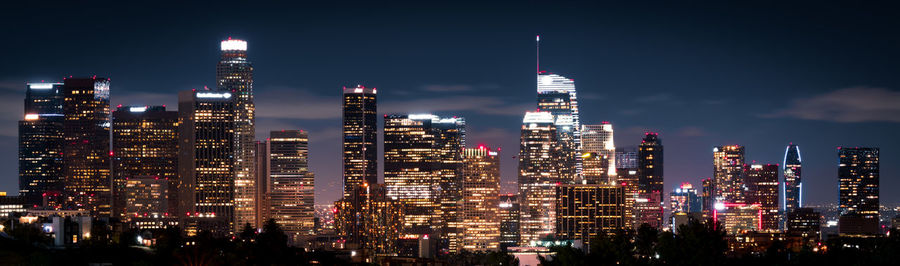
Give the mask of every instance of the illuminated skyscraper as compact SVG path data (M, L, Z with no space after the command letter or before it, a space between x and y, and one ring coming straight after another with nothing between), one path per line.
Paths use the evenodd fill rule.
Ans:
M609 164L611 161L607 156L597 152L586 152L582 154L581 158L583 169L582 180L574 182L580 184L607 184L605 185L615 184L614 180L610 179L609 169Z
M685 182L678 188L670 194L670 205L672 214L680 212L685 213L700 213L702 209L701 202L701 198L696 189L694 189L690 183Z
M63 149L64 159L65 189L70 208L89 210L93 216L110 216L112 196L110 170L111 147L110 143L111 131L111 119L109 101L109 95L110 83L108 78L69 78L64 80L64 97L63 112L65 119L63 123L63 130L66 144Z
M401 251L400 241L404 223L403 206L400 201L395 200L388 196L386 186L382 184L372 184L364 183L347 197L335 202L334 215L336 231L347 243L356 243L362 248L372 249L376 255L385 256L397 256Z
M222 220L233 230L234 226L235 183L234 148L233 142L235 126L232 93L201 90L199 91L183 91L179 93L179 157L178 161L180 185L179 206L181 210L178 214L188 216L214 216Z
M547 74L539 73L537 86L538 92L538 111L550 112L553 115L557 129L557 145L559 150L560 172L567 181L564 183L575 183L582 173L581 153L581 126L579 121L578 108L574 84L573 80L554 74Z
M786 147L784 159L782 168L784 180L784 196L783 209L785 214L790 213L795 209L802 207L802 197L801 158L798 145L791 144Z
M702 211L704 220L713 218L712 217L715 201L715 179L711 178L706 178L702 180L702 195L701 193L702 201Z
M177 191L178 179L177 161L178 147L178 135L177 131L178 121L177 111L167 111L165 106L120 106L113 113L113 175L114 203L115 214L127 218L135 214L126 212L128 195L124 192L130 178L141 177L157 178L167 183L165 191ZM177 213L177 200L176 193L166 193L163 199L168 209L163 210L158 214Z
M746 186L745 195L746 202L753 204L758 204L761 212L760 230L777 231L779 228L779 191L778 174L779 170L777 164L754 164L749 167L745 166L746 175L745 186Z
M314 225L314 175L308 168L308 134L301 130L282 130L280 131L271 131L268 146L268 159L269 177L267 186L268 217L274 219L283 229L293 244L303 236L313 235Z
M231 99L235 105L233 109L234 115L234 132L233 145L235 174L234 183L234 204L235 226L243 226L246 222L256 227L261 226L255 224L257 219L255 198L257 193L255 181L256 177L255 162L256 143L255 134L255 112L253 82L253 67L247 59L247 41L228 38L230 39L221 41L221 57L216 67L216 73L217 87L220 92L227 92L233 95Z
M608 176L615 177L617 168L616 149L614 142L612 125L608 122L604 122L599 125L583 125L581 131L581 147L583 153L590 153L595 152L604 156L608 162L606 172ZM615 182L614 177L606 181Z
M170 216L169 207L170 184L169 180L155 176L133 176L124 181L121 188L117 188L117 197L121 198L122 207L116 206L116 210L121 208L123 218L142 217L156 218Z
M715 202L740 203L744 203L743 191L745 190L743 177L744 155L744 147L737 145L730 145L728 146L721 146L713 148L714 158L714 177L715 185Z
M663 170L663 145L657 133L646 133L638 149L638 165L639 169L638 190L639 196L636 202L636 213L640 224L647 223L654 227L658 228L662 226L663 216L663 205L662 201L663 193L663 181L664 183Z
M413 114L409 115L385 115L384 138L384 174L388 197L396 198L404 204L404 231L409 234L429 234L437 231L444 235L441 240L447 241L446 234L456 229L448 227L456 215L461 197L461 172L462 161L460 152L465 145L465 122L463 118L455 117L444 118L429 114Z
M879 148L861 147L838 147L839 159L839 166L838 170L839 184L839 207L841 215L857 214L865 218L878 220L879 216Z
M500 246L504 249L507 247L515 246L519 243L520 219L519 213L520 207L518 200L518 196L515 194L499 194L499 207L497 215L500 220Z
M615 158L616 164L617 180L616 182L621 185L624 184L625 196L625 224L631 226L640 226L636 218L634 209L636 201L639 196L638 189L639 172L638 165L638 153L637 148L631 147L629 148L617 148Z
M627 228L624 219L624 201L625 197L623 186L591 184L575 184L573 185L561 185L556 187L557 192L556 209L556 236L561 239L570 240L582 240L587 244L598 235L603 234L610 236Z
M560 152L557 142L558 134L553 115L549 112L526 112L522 125L519 157L519 174L518 178L519 190L520 218L520 245L527 246L543 237L555 235L556 217L555 207L556 195L556 186L563 181L560 175Z
M763 225L760 222L762 218L762 212L758 204L730 203L717 202L712 212L712 218L721 223L728 235L736 235L750 231L759 231Z
M462 240L458 245L463 249L475 252L480 251L484 252L495 251L499 248L500 232L500 216L498 216L500 183L500 159L497 152L482 145L477 148L467 148L462 151L464 164L463 173L463 204L460 218L460 235Z
M343 171L344 197L348 197L350 192L363 183L367 183L371 185L377 184L377 107L376 88L367 88L361 85L354 88L343 88Z
M63 161L63 147L64 143L63 126L63 106L64 102L63 93L63 83L28 83L26 87L26 95L24 103L24 120L19 121L18 145L19 171L19 192L23 199L26 206L30 208L43 205L43 195L48 192L53 194L62 193L64 186Z
M269 162L269 143L266 141L257 141L256 146L256 174L257 194L256 198L257 218L257 224L264 224L270 217L268 210L269 205L267 200L269 188L268 189L270 175Z

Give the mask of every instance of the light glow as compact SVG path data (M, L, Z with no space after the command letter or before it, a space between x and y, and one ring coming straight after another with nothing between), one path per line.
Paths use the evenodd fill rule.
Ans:
M147 108L146 106L142 107L130 107L129 110L131 112L144 112L148 109Z
M226 93L228 92L222 93L218 93L202 92L198 92L196 95L197 98L212 98L227 99L232 97L231 93Z
M39 119L39 115L37 114L26 114L24 119L27 121L31 121Z
M221 50L224 51L246 51L247 49L247 42L242 40L230 39L229 40L225 40L221 42Z
M57 83L29 83L28 85L30 89L52 89L55 84L59 84Z

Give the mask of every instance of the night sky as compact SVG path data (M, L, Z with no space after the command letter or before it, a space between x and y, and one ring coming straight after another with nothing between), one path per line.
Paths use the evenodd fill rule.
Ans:
M270 130L301 129L310 131L310 165L316 176L316 203L336 201L341 190L341 87L360 84L378 88L380 114L425 112L466 117L468 124L468 145L502 146L502 176L506 193L515 191L519 129L524 111L535 109L535 35L541 34L541 69L575 79L583 123L613 122L617 147L637 146L644 131L658 131L665 147L665 180L666 192L687 181L699 187L699 179L712 176L712 146L730 144L746 145L746 159L766 163L781 163L786 145L792 141L801 147L805 203L833 203L837 201L837 146L880 146L882 205L900 202L898 173L900 114L900 7L874 3L787 3L754 1L742 4L692 1L688 3L638 1L634 5L545 1L486 4L481 2L424 3L324 1L308 3L257 5L263 1L134 4L96 2L80 4L31 1L30 7L7 3L0 10L0 52L0 191L17 192L17 121L23 118L24 82L59 81L66 75L111 77L111 104L176 105L177 91L214 85L219 41L230 36L249 41L249 58L254 66L258 139L264 139Z

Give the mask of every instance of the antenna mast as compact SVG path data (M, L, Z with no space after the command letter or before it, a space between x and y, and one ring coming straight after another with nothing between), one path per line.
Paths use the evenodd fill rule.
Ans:
M537 35L536 38L536 73L539 74L540 74L540 69L539 65L540 61L539 55L540 35Z

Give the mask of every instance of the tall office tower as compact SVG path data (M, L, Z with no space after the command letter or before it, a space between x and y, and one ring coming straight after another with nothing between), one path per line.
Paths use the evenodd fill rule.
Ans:
M308 168L308 133L301 130L283 130L279 131L271 131L268 146L269 160L268 158L269 178L267 197L268 207L267 214L278 223L289 237L292 243L296 243L303 236L313 235L314 225L314 175Z
M183 212L186 216L213 216L222 221L233 231L234 227L235 182L234 151L234 113L232 101L233 93L198 90L179 92L179 156L178 161L180 186L179 187L179 217Z
M109 78L69 78L64 80L64 96L63 113L65 117L63 128L66 143L63 149L64 159L65 189L70 208L89 210L95 216L110 216L112 195L110 173L110 159L111 153L110 136L111 119L109 101Z
M662 200L664 177L663 145L657 133L647 132L638 148L638 160L639 174L638 187L639 197L637 202L640 207L636 209L640 212L638 216L641 224L646 223L658 228L662 226L663 218L663 205Z
M234 130L233 145L235 174L234 183L234 204L235 226L243 226L246 222L256 227L261 226L255 224L257 219L255 197L256 197L255 170L255 111L253 87L253 67L247 59L247 41L230 38L221 42L221 57L216 66L216 73L217 87L220 92L227 92L233 95L231 99L235 105L233 109L234 115Z
M497 214L500 220L500 238L499 242L501 249L505 249L508 247L515 246L519 243L520 219L519 213L520 207L518 200L518 196L513 193L508 194L499 194L499 206Z
M113 113L113 169L114 215L126 218L134 215L126 215L126 211L128 196L124 192L129 179L141 176L148 177L156 177L167 182L166 191L176 191L178 184L177 156L178 152L178 111L167 111L165 106L120 106ZM161 212L175 214L178 203L176 193L167 193L165 198L168 209Z
M791 143L786 148L782 169L784 181L783 208L785 214L792 212L794 209L802 207L802 196L801 161L800 151L798 146Z
M838 175L839 181L839 207L840 213L839 230L840 234L870 234L877 233L879 216L879 148L869 147L838 147L839 161Z
M554 123L554 116L549 112L542 112L527 112L524 117L522 126L519 156L519 177L518 175L520 214L520 245L530 245L544 237L555 234L556 218L555 206L556 194L556 186L563 181L559 171L561 167L560 158L560 152L557 145L557 128Z
M378 175L377 162L377 97L375 88L367 88L361 85L354 88L343 87L343 171L344 197L348 197L350 192L363 183L377 184Z
M567 115L571 116L572 141L574 149L572 153L575 159L576 167L576 174L580 176L581 170L580 157L577 156L582 153L581 146L581 127L577 97L574 80L556 74L552 74L539 71L537 75L538 111L550 111L554 116ZM562 96L568 93L568 97ZM556 104L546 104L552 102Z
M495 251L499 248L500 232L500 217L498 216L500 184L500 159L497 152L482 145L477 148L467 148L462 151L464 164L463 169L463 182L462 186L463 202L460 225L462 229L460 233L462 241L457 245L463 249L474 252L480 251L484 252Z
M256 146L256 174L257 194L256 198L257 218L256 224L262 224L270 218L271 218L268 209L269 204L267 200L269 188L270 173L269 162L269 143L266 141L257 141Z
M627 228L624 219L624 202L625 196L623 186L592 184L575 184L573 185L561 185L556 187L558 196L556 202L556 236L561 239L574 240L581 240L588 244L593 239L601 234L612 236Z
M702 211L704 220L711 219L712 217L713 211L715 204L715 179L711 178L706 178L702 180Z
M383 184L374 184L364 183L360 186L356 187L356 191L349 193L350 197L345 197L335 203L334 215L335 231L348 243L357 243L361 248L372 249L377 256L397 256L401 251L400 240L404 222L403 207L400 201L395 200L388 196L388 188Z
M785 233L789 235L799 235L804 239L808 239L811 245L812 244L820 239L821 233L821 222L822 218L820 213L811 208L801 208L794 209L791 213L786 213L785 229Z
M458 117L443 118L428 114L413 114L409 115L385 115L384 138L384 176L388 191L388 197L397 198L404 204L404 229L407 234L430 234L434 232L448 233L446 218L456 214L456 206L461 198L461 171L462 162L460 152L465 145L465 120Z
M581 147L583 153L596 152L601 154L608 158L608 168L606 172L613 177L616 175L617 164L616 153L616 148L614 142L614 138L612 125L608 122L603 121L600 125L582 125L581 132ZM616 180L610 178L609 182L615 182Z
M744 153L744 147L737 145L730 145L726 146L721 146L713 148L714 162L714 170L715 192L714 194L715 202L732 203L744 203L743 191L745 190L743 179Z
M559 170L563 177L564 183L572 183L581 182L582 168L582 161L580 149L580 141L576 135L581 129L576 127L576 116L573 115L573 107L570 100L571 95L567 92L562 90L547 90L538 93L538 110L551 113L555 119L556 131L558 135L556 144L560 153L559 158L561 166Z
M759 204L731 203L727 203L717 202L712 212L712 218L721 223L727 234L731 235L735 235L751 231L759 231L761 228L760 220L762 215Z
M670 194L670 205L672 213L699 213L702 211L701 198L696 189L693 188L692 184L685 182L678 188Z
M759 204L761 213L760 230L775 231L779 230L779 189L778 174L779 170L777 164L752 164L748 169L745 165L746 172L745 177L745 201L751 204Z
M63 106L64 102L63 93L63 83L27 83L26 88L26 95L24 103L24 120L19 121L18 145L19 171L19 192L25 203L29 208L43 205L43 194L48 193L57 194L62 192L64 187L63 160L63 147L64 143L63 126Z
M617 183L624 184L626 198L625 199L625 221L628 226L640 226L636 219L634 209L636 200L639 196L638 191L638 182L639 178L638 165L638 152L636 147L630 147L626 148L616 148L615 157L617 177Z

